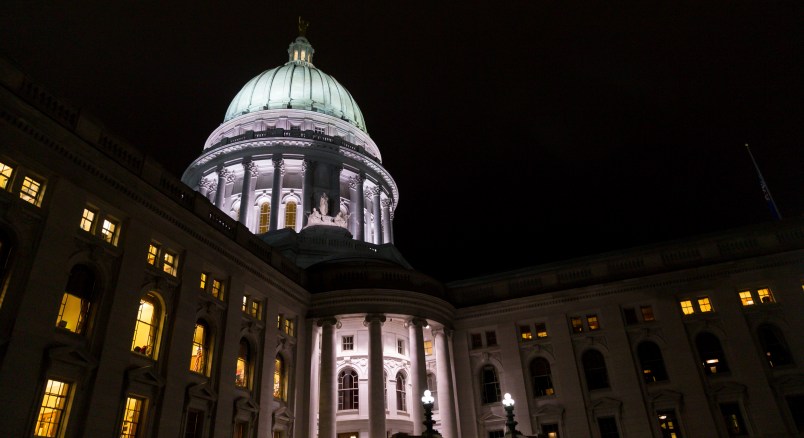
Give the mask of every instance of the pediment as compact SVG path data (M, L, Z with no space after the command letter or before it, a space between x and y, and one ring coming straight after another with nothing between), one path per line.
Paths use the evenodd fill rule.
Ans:
M215 402L217 399L217 394L215 390L210 386L208 382L197 384L189 386L187 390L188 396L191 398L196 398Z
M563 414L564 410L563 406L555 404L543 404L537 408L534 412L535 415L544 416L558 416Z
M164 379L155 371L153 366L150 365L142 367L132 368L126 372L126 376L129 382L135 382L154 387L160 387L164 386Z
M735 397L743 395L746 393L747 388L745 385L734 382L719 382L711 386L711 393L719 397Z
M482 422L505 421L507 419L504 417L496 414L492 411L487 411L478 417L478 422Z
M244 411L254 413L259 413L259 405L254 402L251 398L241 397L235 401L235 407L237 411Z
M48 357L51 362L59 362L77 366L86 369L94 369L97 365L97 360L84 349L71 346L59 346L48 349Z
M602 397L591 402L591 406L593 410L598 411L606 411L619 412L622 405L622 401L613 398L607 397Z

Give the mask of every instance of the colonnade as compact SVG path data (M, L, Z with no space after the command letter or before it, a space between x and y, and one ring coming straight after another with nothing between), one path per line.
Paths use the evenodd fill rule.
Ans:
M341 327L338 318L322 318L315 322L321 330L321 358L319 372L318 436L322 438L336 438L336 412L338 404L338 390L336 342L336 330ZM368 418L369 438L386 438L386 418L384 384L384 355L382 339L382 327L386 320L386 316L382 314L367 314L363 323L368 329L369 338L368 347ZM444 438L458 438L449 344L448 330L444 328L433 328L436 360L436 370L439 410L441 424L439 430ZM414 435L422 434L423 408L419 400L427 386L423 329L429 325L426 320L414 317L407 320L409 335L410 378L413 401L409 406Z

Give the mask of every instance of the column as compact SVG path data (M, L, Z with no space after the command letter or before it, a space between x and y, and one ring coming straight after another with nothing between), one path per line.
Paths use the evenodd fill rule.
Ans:
M382 221L381 221L383 233L383 243L392 243L391 223L390 208L392 204L392 200L387 198L381 201L382 205Z
M453 399L452 368L449 353L448 337L445 328L440 328L432 330L435 340L438 397L439 409L442 424L440 432L446 438L458 438L455 414L455 407Z
M335 438L336 434L336 427L335 422L336 418L337 396L337 380L335 375L336 369L335 329L337 321L335 318L328 318L317 321L317 325L322 328L321 362L320 368L319 411L319 438Z
M308 222L308 215L312 212L313 188L312 190L313 182L313 174L316 163L308 159L304 159L302 165L303 180L302 195L302 228L306 226Z
M223 166L219 166L217 171L218 175L218 181L217 185L216 194L215 206L222 210L223 210L225 198L225 188L228 181L234 177L233 173L224 167Z
M386 430L385 417L386 417L383 380L383 348L381 327L385 320L385 316L380 314L368 314L363 324L369 327L369 356L368 361L369 377L368 381L369 403L369 438L386 438Z
M350 200L349 227L350 232L353 234L353 238L357 240L363 240L364 233L363 232L363 204L363 174L358 175L349 179L350 193Z
M374 244L383 244L382 232L380 196L381 189L377 186L370 188L369 194L372 198L372 212L374 221L373 224Z
M198 191L202 196L207 197L213 185L212 181L203 178L199 181L198 186Z
M241 196L241 200L239 216L239 221L247 227L247 228L252 229L252 223L254 218L253 209L256 179L259 173L257 166L249 157L243 161L244 172L243 185Z
M277 230L278 215L282 192L282 176L284 172L284 161L280 155L273 158L273 165L274 169L273 178L271 200L270 222L269 231L273 231Z
M340 175L343 170L343 166L333 166L331 176L330 190L329 196L334 205L331 206L329 215L333 217L337 216L341 209Z
M424 429L423 425L424 411L420 399L427 387L426 376L426 365L424 347L423 328L428 325L426 320L419 318L412 318L408 323L410 346L411 378L412 403L410 409L414 427L413 432L414 435L420 435Z

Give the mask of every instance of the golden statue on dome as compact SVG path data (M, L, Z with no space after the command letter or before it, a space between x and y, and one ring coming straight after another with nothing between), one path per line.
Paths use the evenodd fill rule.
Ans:
M305 37L306 35L307 28L309 27L309 22L304 20L303 20L301 16L299 16L298 26L299 34L300 36Z

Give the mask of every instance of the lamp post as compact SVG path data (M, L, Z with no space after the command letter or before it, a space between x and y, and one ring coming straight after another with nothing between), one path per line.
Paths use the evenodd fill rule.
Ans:
M434 405L435 399L433 398L430 390L425 390L423 396L421 399L424 409L425 420L423 423L427 429L423 432L422 437L429 437L440 436L437 431L433 429L434 422L432 419L432 410Z
M513 411L515 402L511 397L510 393L505 393L502 402L507 415L507 419L506 424L511 437L518 437L521 435L516 429L517 422L514 419L514 415Z

